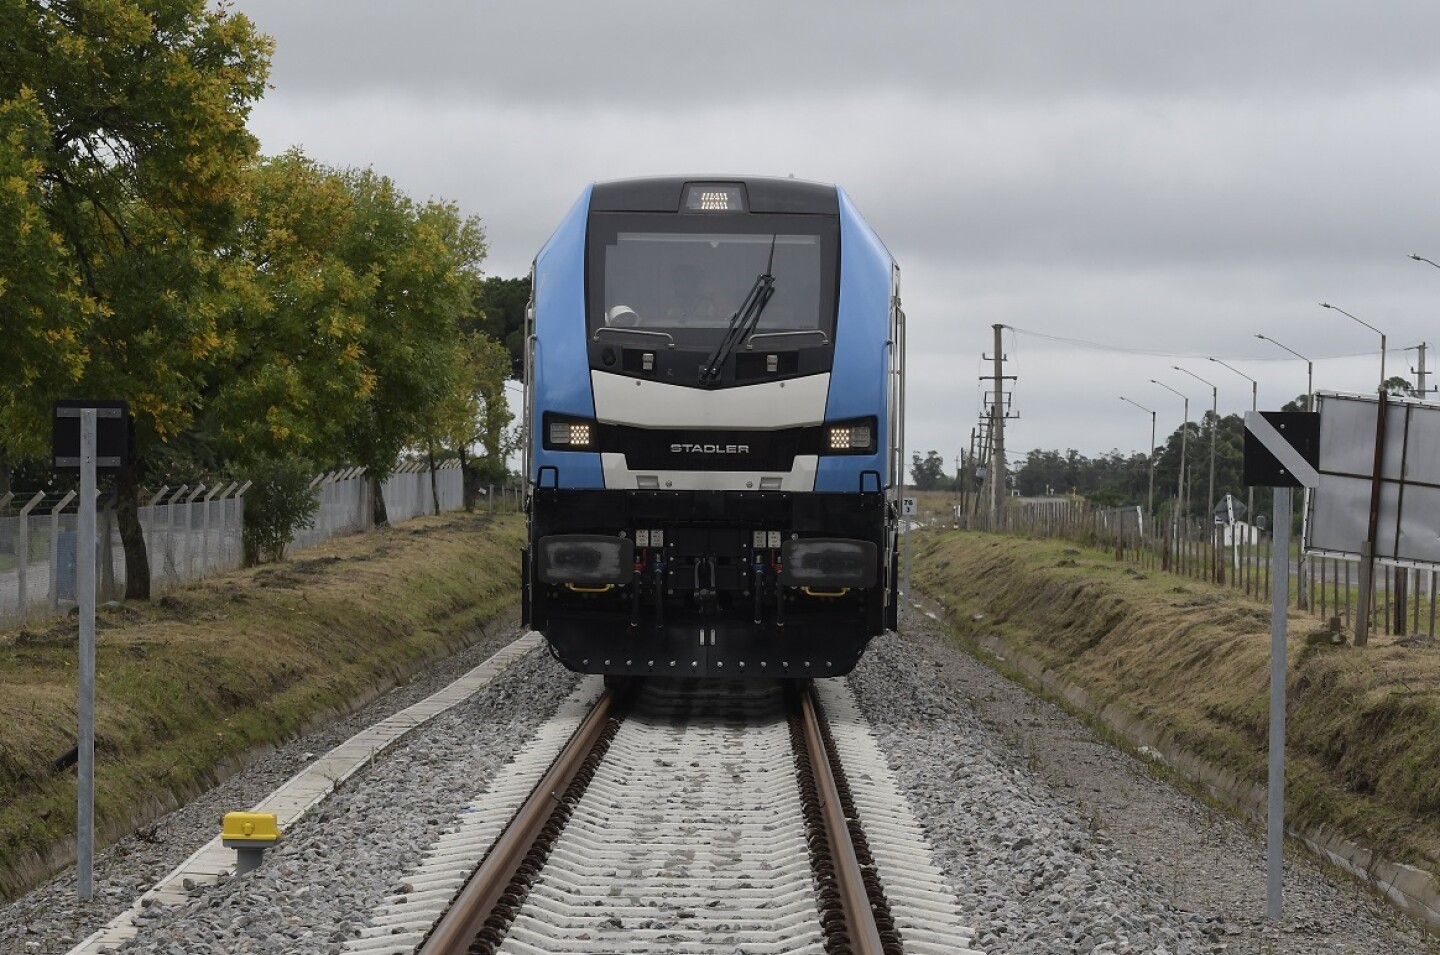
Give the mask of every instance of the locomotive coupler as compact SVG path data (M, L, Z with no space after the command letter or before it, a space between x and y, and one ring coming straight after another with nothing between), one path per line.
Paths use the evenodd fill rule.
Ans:
M716 567L712 558L698 558L694 567L694 576L695 596L703 613L712 614L716 611L718 590ZM708 583L702 580L703 576L708 576Z
M753 592L753 623L759 625L762 621L763 594L765 579L765 564L763 556L757 554L754 559L752 588Z
M783 634L785 625L784 616L784 587L781 581L781 559L777 556L773 561L773 566L776 584L775 588L776 598L776 623L777 633Z
M631 611L629 626L632 631L638 630L640 619L641 595L641 585L644 566L644 557L637 554L634 564L631 584L632 588Z

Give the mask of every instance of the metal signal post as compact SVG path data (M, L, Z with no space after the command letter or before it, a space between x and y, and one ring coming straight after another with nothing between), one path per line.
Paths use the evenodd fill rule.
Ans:
M96 428L97 412L93 407L80 410L81 433L80 454L80 501L78 510L77 591L79 618L79 678L77 762L78 774L77 821L77 895L80 900L90 900L93 894L94 812L94 741L96 573Z
M78 695L76 857L77 895L82 902L93 897L94 815L94 742L96 663L96 633L95 629L97 554L96 540L97 474L115 473L127 464L130 445L128 407L124 401L76 399L61 399L54 404L52 426L52 460L57 473L78 473L80 492L77 529L76 590L78 621Z
M1318 483L1320 430L1318 413L1250 412L1245 415L1244 481L1247 485L1273 487L1273 567L1272 580L1267 847L1267 917L1279 921L1283 910L1282 878L1284 833L1285 729L1289 571L1289 547L1292 487L1315 487Z

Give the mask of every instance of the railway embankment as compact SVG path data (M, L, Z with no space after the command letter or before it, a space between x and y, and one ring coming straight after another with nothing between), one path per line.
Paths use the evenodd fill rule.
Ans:
M1270 607L1227 590L1161 573L1149 574L1107 555L1066 544L957 531L932 531L915 535L914 585L945 608L945 626L966 647L1024 682L1040 687L1153 761L1157 771L1174 774L1254 819L1264 818L1267 768ZM1311 616L1290 617L1287 722L1287 829L1313 850L1364 879L1424 921L1440 926L1440 899L1434 875L1440 871L1440 648L1428 639L1380 637L1364 648L1334 643Z
M524 532L520 518L457 514L416 520L365 535L337 539L288 560L227 574L146 603L102 607L97 618L96 805L97 842L104 844L173 808L279 743L361 705L514 618L518 586L516 558ZM74 618L0 633L0 898L11 898L73 861L75 812L76 634Z

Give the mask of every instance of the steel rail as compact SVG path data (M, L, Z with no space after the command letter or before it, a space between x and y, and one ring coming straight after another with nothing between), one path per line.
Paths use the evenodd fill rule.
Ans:
M804 736L833 863L837 889L843 910L852 955L883 955L884 950L860 864L830 762L829 753L823 737L811 686L799 694Z
M418 951L418 955L453 955L466 952L482 931L511 885L561 800L606 729L616 702L616 690L606 690L492 848Z

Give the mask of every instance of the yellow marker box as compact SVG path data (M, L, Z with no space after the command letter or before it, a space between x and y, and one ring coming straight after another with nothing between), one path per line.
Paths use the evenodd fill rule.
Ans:
M222 841L228 848L231 842L263 842L272 843L278 841L280 837L276 813L231 812L224 815L222 831Z

